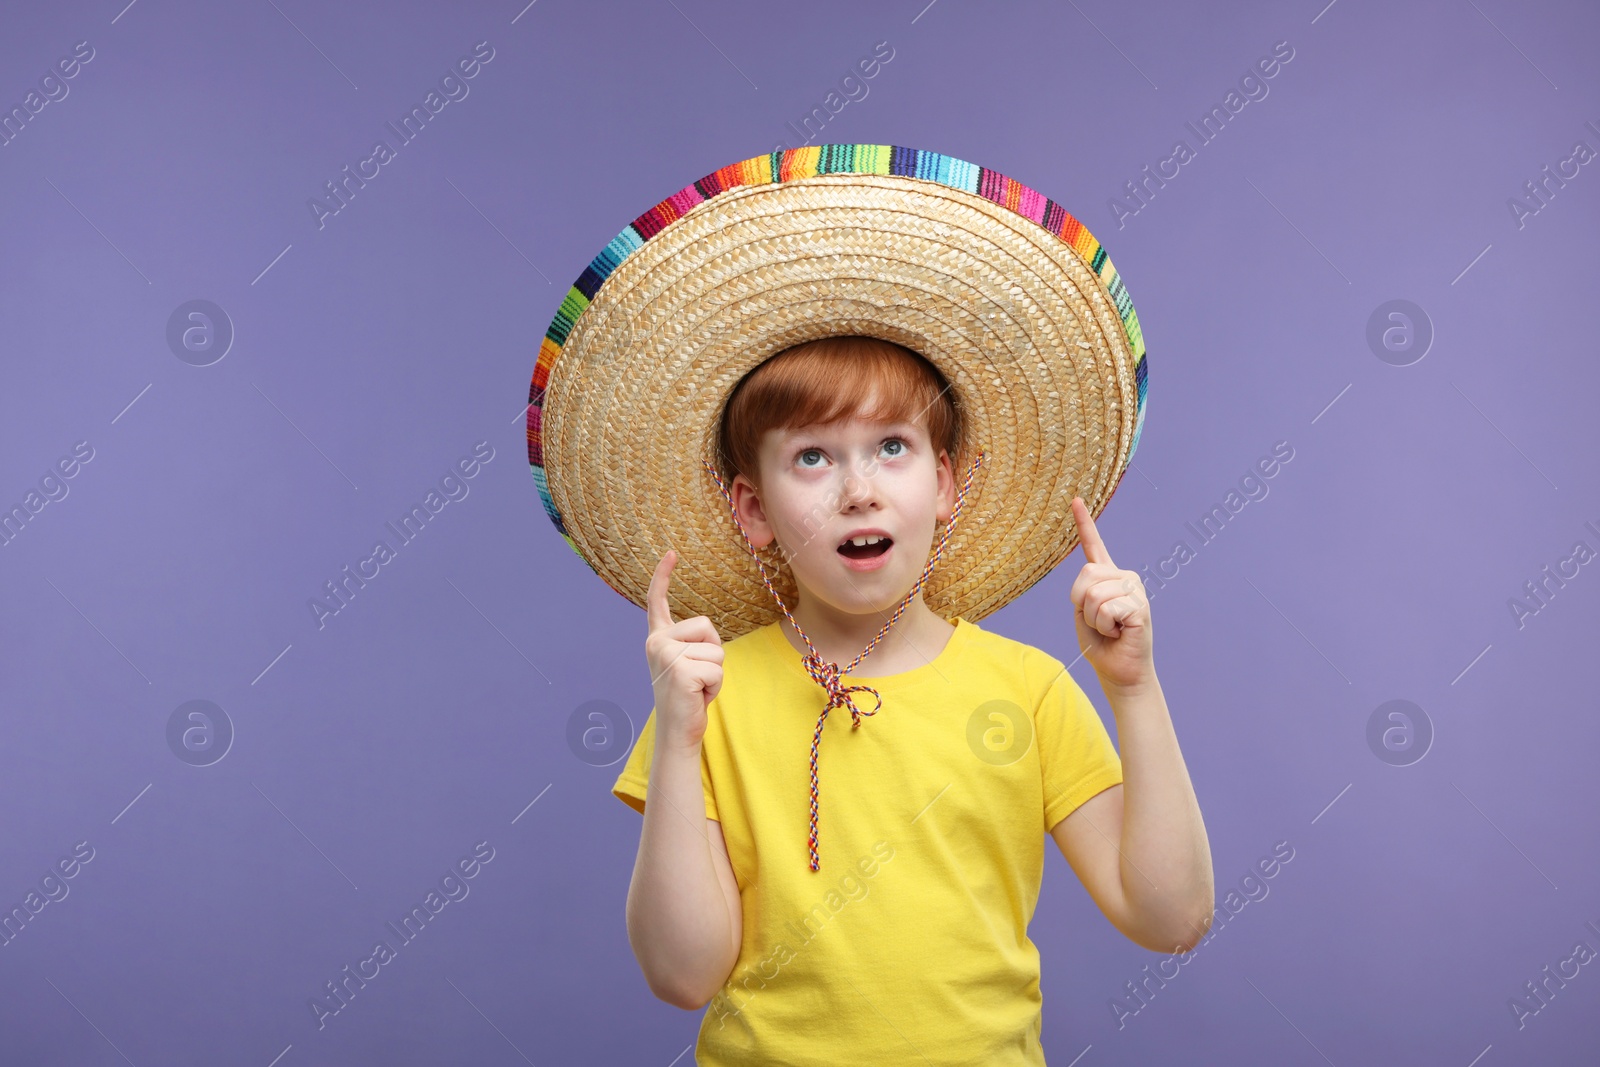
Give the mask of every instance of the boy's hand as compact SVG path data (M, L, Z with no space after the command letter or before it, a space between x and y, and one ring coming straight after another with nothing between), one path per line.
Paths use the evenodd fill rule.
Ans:
M672 620L666 596L671 572L677 560L676 550L669 550L658 564L646 595L649 630L645 644L657 714L657 745L665 741L686 745L699 745L707 727L707 707L722 685L724 652L719 634L707 616L701 615L676 622Z
M1103 686L1131 687L1155 680L1149 601L1138 573L1116 568L1084 501L1074 496L1072 506L1086 560L1071 589L1080 648L1098 674Z

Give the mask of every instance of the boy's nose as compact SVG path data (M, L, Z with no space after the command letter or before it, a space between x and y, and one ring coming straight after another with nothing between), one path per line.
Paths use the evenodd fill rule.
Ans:
M847 470L841 492L844 504L847 508L864 507L876 501L877 495L876 481L871 476L871 461L859 462Z

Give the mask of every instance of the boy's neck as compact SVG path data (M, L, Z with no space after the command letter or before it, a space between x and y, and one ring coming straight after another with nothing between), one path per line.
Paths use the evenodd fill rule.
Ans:
M926 606L919 591L867 657L862 660L853 673L866 677L882 677L905 672L930 662L943 651L956 627ZM836 662L842 670L876 637L893 612L856 615L824 607L819 609L802 595L799 604L791 610L824 662ZM787 619L779 617L780 628L791 645L803 656L807 653L806 644Z

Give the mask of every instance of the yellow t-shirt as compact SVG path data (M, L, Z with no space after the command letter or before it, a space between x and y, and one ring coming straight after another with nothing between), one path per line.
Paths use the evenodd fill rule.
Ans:
M847 707L830 711L817 751L819 871L809 868L810 748L827 694L805 671L801 657L776 622L724 643L724 684L709 706L701 763L707 817L719 819L741 895L744 941L734 970L701 1021L695 1061L706 1067L971 1064L1043 1066L1039 951L1026 934L1040 892L1046 831L1090 797L1122 781L1121 761L1095 708L1058 658L958 617L947 645L930 663L890 677L844 674L843 685L872 685L884 704L855 730ZM644 811L657 717L653 710L611 791L637 811ZM871 692L850 693L864 714L877 706Z

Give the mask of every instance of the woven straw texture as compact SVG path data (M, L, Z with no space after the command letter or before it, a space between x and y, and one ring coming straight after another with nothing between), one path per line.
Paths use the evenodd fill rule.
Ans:
M546 335L531 389L528 422L530 462L548 514L575 551L616 591L643 607L652 570L669 547L679 551L669 599L675 618L706 613L728 639L781 617L701 457L722 470L715 435L723 404L740 377L783 348L822 336L855 333L893 340L924 355L944 373L966 417L968 435L953 463L958 480L976 449L986 453L944 558L923 588L925 603L940 616L982 619L1026 591L1066 557L1078 541L1069 501L1077 493L1097 516L1121 480L1142 429L1147 380L1143 341L1127 292L1099 243L1060 207L1004 176L945 156L892 146L825 146L756 157L708 176L636 219L579 277ZM796 604L795 582L776 546L760 551L786 605Z

